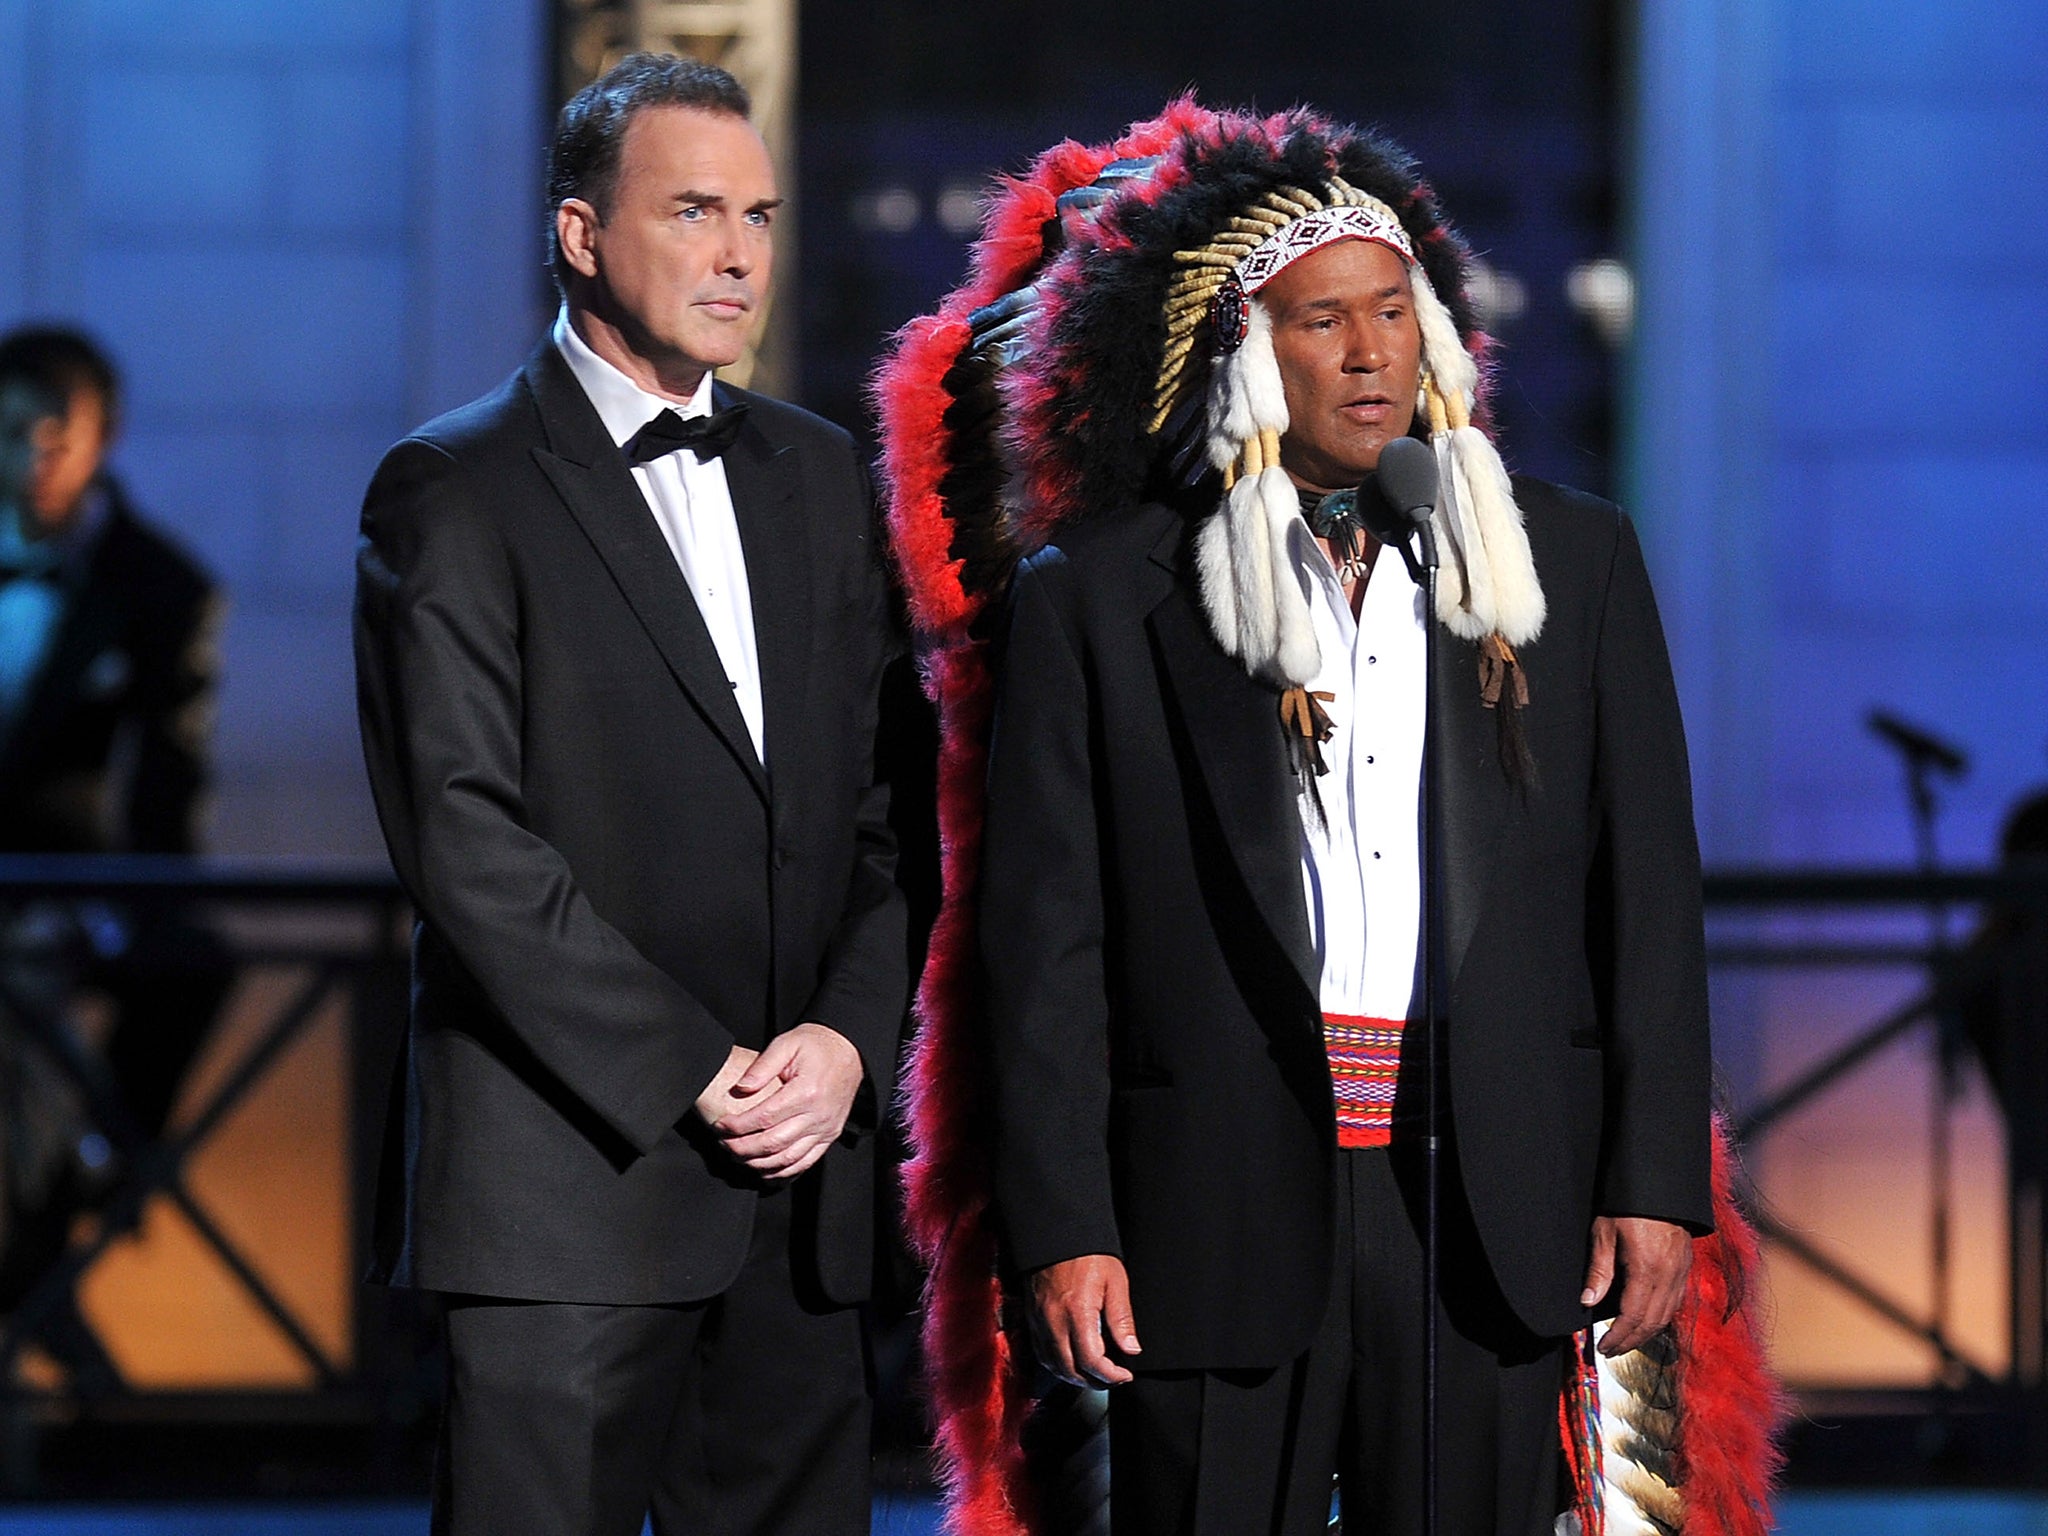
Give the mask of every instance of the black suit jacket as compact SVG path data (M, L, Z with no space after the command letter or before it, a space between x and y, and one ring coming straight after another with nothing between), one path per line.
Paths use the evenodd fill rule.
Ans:
M1320 1027L1319 982L1299 868L1301 832L1272 689L1255 682L1215 643L1197 604L1183 514L1154 505L1068 534L1018 572L992 743L982 893L983 948L996 1079L995 1190L1009 1261L1024 1269L1095 1251L1125 1259L1146 1365L1156 1368L1270 1367L1305 1349L1322 1315L1329 1278L1334 1114ZM1543 636L1521 651L1533 692L1525 723L1539 779L1524 793L1502 771L1496 716L1480 705L1476 647L1433 627L1440 669L1428 755L1443 795L1451 1117L1472 1212L1503 1293L1525 1324L1544 1335L1576 1329L1591 1217L1602 1211L1709 1225L1706 1000L1698 866L1684 744L1660 627L1632 529L1611 505L1533 481L1516 485L1550 610ZM1398 564L1381 563L1374 580L1407 580Z
M846 433L792 406L717 386L720 406L745 397L752 411L725 464L748 568L763 694L768 771L762 769L705 624L622 454L551 342L495 394L428 425L389 452L366 495L360 544L356 626L359 702L369 774L392 858L418 912L411 1025L388 1144L373 1273L395 1283L483 1295L620 1304L699 1300L728 1286L747 1250L756 1188L705 1134L691 1107L736 1042L753 1048L802 1020L828 1024L860 1049L874 1105L887 1104L907 982L885 795L872 773L878 680L893 643L867 485ZM823 1288L841 1302L865 1296L872 1267L873 1136L850 1135L801 1180Z
M213 581L181 548L137 518L119 484L107 478L108 515L80 569L66 578L66 606L20 714L0 738L0 848L16 852L110 852L192 853L196 850L198 810L206 787L219 665L218 626L222 605Z

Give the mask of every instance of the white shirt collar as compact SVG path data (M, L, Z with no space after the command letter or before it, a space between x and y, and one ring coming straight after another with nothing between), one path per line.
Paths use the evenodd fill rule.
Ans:
M708 369L690 401L683 406L639 388L625 373L593 351L572 326L565 304L558 314L551 339L575 375L615 443L622 446L665 408L686 419L709 414L713 374Z

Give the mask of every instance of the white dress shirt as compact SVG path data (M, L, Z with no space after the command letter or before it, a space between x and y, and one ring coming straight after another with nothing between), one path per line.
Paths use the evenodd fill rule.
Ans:
M724 465L719 458L701 459L692 451L677 450L632 468L632 473L690 589L731 684L758 758L766 766L761 682L747 570ZM708 371L692 399L684 406L647 392L593 351L575 331L564 308L557 317L552 337L616 444L623 446L665 408L686 419L710 414L712 378Z
M1300 796L1303 878L1321 971L1321 1007L1326 1014L1406 1021L1415 990L1421 909L1420 786L1425 730L1426 627L1421 589L1411 580L1397 551L1384 548L1376 560L1356 620L1336 575L1304 523L1292 543L1295 569L1308 600L1322 661L1310 690L1335 695L1327 707L1336 731L1322 749L1329 772L1316 782L1325 816L1319 821L1306 793Z

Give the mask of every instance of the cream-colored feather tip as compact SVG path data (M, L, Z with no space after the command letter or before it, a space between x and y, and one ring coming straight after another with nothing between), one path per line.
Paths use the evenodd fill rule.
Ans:
M1248 404L1260 433L1285 434L1290 423L1283 379L1274 349L1271 317L1263 303L1255 299L1249 306L1249 321L1241 352L1246 355L1245 382Z
M1275 614L1276 573L1262 495L1263 473L1241 479L1226 498L1222 512L1229 525L1230 577L1236 616L1237 646L1233 652L1254 675L1269 675L1277 645L1277 620Z
M1417 262L1409 270L1425 362L1440 390L1463 396L1468 406L1476 397L1478 374L1477 365L1465 348L1450 314L1437 294L1424 269Z
M1195 545L1198 586L1204 609L1213 634L1226 653L1235 657L1241 655L1242 643L1232 572L1233 565L1227 510L1222 506L1201 525L1196 534Z
M1320 671L1320 651L1306 597L1296 576L1297 560L1296 535L1310 536L1300 513L1300 500L1292 480L1276 463L1259 475L1258 488L1272 550L1273 598L1272 680L1284 686L1307 686Z
M1219 468L1237 459L1244 443L1256 440L1263 432L1285 433L1288 423L1284 389L1272 345L1271 322L1259 304L1250 305L1250 317L1243 343L1235 350L1218 358L1212 366L1206 414L1206 446L1211 463Z
M1476 428L1466 424L1451 432L1451 455L1468 491L1470 512L1485 549L1493 587L1493 603L1498 631L1509 644L1518 646L1536 640L1545 622L1547 606L1519 507L1515 503L1510 479L1491 441Z
M1668 1347L1654 1343L1616 1359L1598 1355L1599 1399L1598 1409L1602 1443L1602 1508L1607 1536L1673 1536L1686 1526L1686 1508L1682 1488L1670 1481L1676 1464L1675 1385L1669 1373ZM1596 1324L1596 1339L1612 1325Z
M1461 638L1478 641L1498 627L1490 553L1473 511L1473 496L1448 432L1433 437L1439 472L1439 501L1433 518L1438 535L1440 560L1437 612L1439 620Z
M1238 461L1246 441L1257 437L1244 375L1244 359L1241 351L1216 358L1212 366L1208 385L1205 421L1205 447L1212 466L1226 470Z

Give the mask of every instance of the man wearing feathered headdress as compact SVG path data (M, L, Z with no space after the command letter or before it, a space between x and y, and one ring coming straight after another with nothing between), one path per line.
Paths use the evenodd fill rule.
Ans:
M1022 1298L1040 1362L1069 1383L1109 1387L1110 1505L1116 1533L1321 1530L1335 1473L1349 1530L1419 1532L1424 1514L1425 1244L1421 797L1430 774L1442 808L1441 1275L1435 1301L1440 1530L1547 1533L1561 1510L1599 1520L1599 1366L1639 1349L1679 1366L1700 1352L1696 1326L1674 1352L1664 1330L1700 1299L1687 1270L1716 1223L1699 870L1683 737L1663 638L1634 532L1611 504L1507 473L1484 429L1465 249L1402 151L1301 112L1259 121L1182 105L1105 151L1055 150L996 207L973 284L907 333L882 381L896 540L946 724L947 901L923 995L926 1035L913 1071L912 1231L937 1263L928 1333L960 1530L996 1532L1032 1522L1029 1487L997 1476L1017 1397L982 1385L1014 1369L971 1270L992 1263ZM1375 545L1356 498L1388 443L1411 434L1431 445L1442 486L1431 519L1444 564L1433 614L1402 561ZM1647 1474L1683 1527L1684 1445ZM1708 1472L1698 1530L1743 1528ZM1597 1354L1566 1342L1609 1317Z

